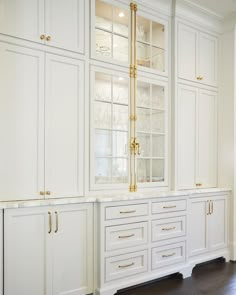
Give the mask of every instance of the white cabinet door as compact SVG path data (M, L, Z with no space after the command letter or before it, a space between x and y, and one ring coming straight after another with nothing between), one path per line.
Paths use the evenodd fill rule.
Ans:
M47 54L46 57L46 76L45 121L45 131L46 133L45 138L46 142L45 149L45 189L47 192L46 197L73 197L81 195L83 191L82 187L83 183L83 161L82 157L83 141L83 93L84 89L83 72L83 62L73 59Z
M53 242L53 295L79 295L92 293L93 277L93 204L80 204L78 205L60 206L55 209L55 224Z
M0 200L39 199L39 191L43 190L44 184L44 54L41 52L11 45L6 43L0 43L0 102L1 106L0 111L0 136L1 140L0 151Z
M219 197L215 197L215 198L211 200L211 215L209 215L209 250L212 250L211 251L226 247L227 243L227 201L226 196L221 196Z
M198 99L197 104L197 132L196 136L197 142L197 148L196 161L197 165L196 178L196 183L201 184L201 187L216 187L216 169L217 139L216 141L217 123L216 115L217 109L217 93L205 90L200 90Z
M203 78L202 81L205 85L206 84L213 86L217 86L217 82L218 66L217 64L218 60L218 43L217 38L208 34L203 33L199 33L199 75Z
M178 77L181 78L191 80L196 82L197 81L198 71L197 67L198 63L198 44L198 32L190 27L179 23L178 28L178 46L177 44L178 50Z
M40 40L40 35L44 34L44 1L40 0L0 0L0 31L1 33L37 42L45 42Z
M85 4L85 0L46 0L46 15L45 19L46 33L46 37L50 36L51 40L46 42L47 45L49 45L74 51L78 52L83 53L84 49L84 38Z
M177 110L177 148L176 146L177 154L177 187L180 189L187 189L195 187L195 162L196 132L196 103L198 95L198 88L183 85L179 85L178 90L178 94L176 106Z
M48 273L44 269L48 270L45 266L46 253L50 246L46 241L46 237L48 229L48 213L46 207L41 208L21 209L11 209L5 210L4 217L4 295L11 295L15 294L20 295L33 295L51 294L46 292L46 289L48 291L47 281L50 277Z
M207 215L208 211L208 203L206 198L197 198L191 200L189 216L189 225L188 229L189 241L189 256L192 256L202 254L208 251L208 216L210 215Z

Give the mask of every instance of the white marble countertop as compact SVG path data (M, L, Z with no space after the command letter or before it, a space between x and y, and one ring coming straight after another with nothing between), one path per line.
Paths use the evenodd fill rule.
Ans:
M110 192L92 193L88 196L71 198L52 199L40 200L13 201L6 202L4 201L0 202L0 209L21 208L33 207L44 206L67 205L71 204L88 203L116 202L117 201L127 201L151 199L157 198L189 196L190 197L196 197L200 195L211 194L227 193L231 191L230 189L226 188L212 188L208 189L198 189L179 191L164 191L160 192L154 191L138 192L134 193L126 192L118 192L112 193Z

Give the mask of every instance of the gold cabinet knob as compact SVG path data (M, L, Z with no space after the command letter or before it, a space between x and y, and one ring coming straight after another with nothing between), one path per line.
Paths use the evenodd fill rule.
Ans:
M200 80L203 80L203 77L200 77Z
M45 35L41 35L40 38L42 40L44 40L46 36Z
M46 191L46 195L51 195L51 192L50 191Z
M46 39L46 41L51 41L51 36L47 36Z
M199 187L203 185L200 183L196 183L196 187L197 185Z
M46 194L42 191L40 191L40 195L44 196Z

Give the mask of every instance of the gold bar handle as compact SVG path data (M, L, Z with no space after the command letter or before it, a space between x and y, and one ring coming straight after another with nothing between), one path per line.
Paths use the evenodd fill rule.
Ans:
M213 214L214 210L214 207L212 199L210 202L211 202L211 213L209 214Z
M162 231L168 231L176 229L176 227L172 227L168 228L162 228Z
M208 199L207 203L208 207L207 205L208 209L207 214L208 215L212 214L210 212L210 201Z
M48 212L49 222L49 227L48 234L51 234L52 230L52 216L51 212Z
M170 257L175 255L177 254L173 252L174 253L169 254L165 254L161 256L164 258Z
M55 210L56 222L56 226L55 233L57 233L59 228L58 214L57 210L56 212Z
M131 210L129 211L120 211L120 214L124 214L135 213L137 211L135 210Z
M119 236L119 239L127 238L134 237L136 235L134 234L129 234L131 235Z
M135 263L133 261L132 263L125 265L120 265L117 267L122 268L126 268L134 265Z
M173 206L163 206L163 209L169 209L176 208L176 205L171 205Z

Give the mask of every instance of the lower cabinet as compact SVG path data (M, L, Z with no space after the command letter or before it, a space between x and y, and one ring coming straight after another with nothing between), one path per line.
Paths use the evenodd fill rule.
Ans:
M220 196L214 196L195 198L190 199L189 226L189 256L193 256L208 253L213 253L213 251L221 249L227 247L227 220L228 216L227 211L227 195Z
M0 210L0 295L3 295L3 212L4 211Z
M4 295L68 295L79 295L92 293L93 289L93 204L77 204L75 205L64 205L59 206L15 209L5 209L4 220Z

